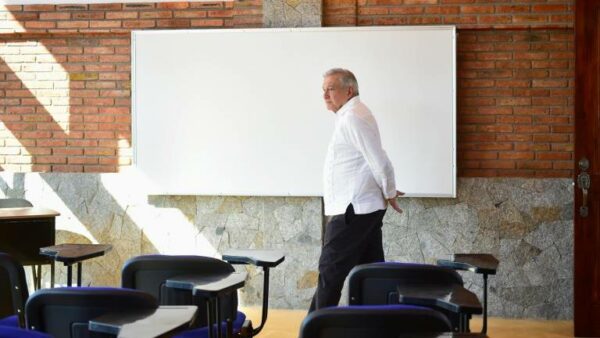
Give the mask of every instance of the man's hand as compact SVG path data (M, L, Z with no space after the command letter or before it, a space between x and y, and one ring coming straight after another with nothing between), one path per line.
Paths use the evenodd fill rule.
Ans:
M400 208L396 199L396 198L404 195L405 194L404 192L396 191L396 196L387 200L394 210L398 212L398 213L402 213L403 212L401 208Z

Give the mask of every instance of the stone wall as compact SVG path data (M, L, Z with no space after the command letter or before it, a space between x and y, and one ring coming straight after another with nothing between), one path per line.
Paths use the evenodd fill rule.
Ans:
M57 243L72 242L110 243L115 248L105 256L84 262L84 285L120 285L120 270L126 260L132 256L150 253L215 255L229 248L262 248L279 249L286 253L286 261L272 271L270 305L274 308L307 309L316 284L322 217L321 198L164 196L154 196L146 194L144 182L132 173L106 174L22 173L18 174L0 173L0 196L27 198L35 204L57 210L62 214L57 220ZM497 276L490 276L489 307L492 316L561 319L572 319L572 269L573 265L572 202L573 189L570 179L533 179L461 178L458 182L458 196L454 199L404 198L400 202L405 212L401 215L389 211L384 220L384 244L387 260L434 263L436 259L460 252L486 252L494 254L501 262ZM259 304L262 287L261 270L249 268L250 279L240 295L242 304ZM467 286L480 293L482 282L480 276L463 273ZM58 282L64 284L66 275L63 266L57 266ZM46 270L43 284L48 285L49 278Z

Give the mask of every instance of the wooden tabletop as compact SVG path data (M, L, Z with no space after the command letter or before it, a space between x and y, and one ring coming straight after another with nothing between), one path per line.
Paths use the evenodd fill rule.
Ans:
M61 215L56 211L50 209L39 207L23 207L21 208L0 208L0 220L11 219L27 219L36 218L55 217Z
M466 270L482 274L488 274L492 275L496 274L499 262L492 254L471 253L467 254L462 253L460 254L454 254L453 259L449 260L441 259L437 261L438 265L460 270Z
M189 290L192 290L194 295L197 295L207 297L215 297L221 294L225 294L244 286L247 275L247 272L233 272L231 273L208 276L186 275L177 276L167 279L166 283L166 287Z
M115 335L125 338L153 338L187 326L195 318L197 310L197 306L161 306L153 311L146 310L111 313L95 318L89 321L88 327L90 331Z
M397 286L399 301L402 304L406 304L426 306L434 306L448 310L456 313L479 314L483 313L482 306L476 295L458 284L449 285L445 284L434 284L413 283L409 284L402 284Z
M69 264L104 255L108 251L112 250L112 245L106 244L61 244L57 245L40 248L40 254L51 257L55 260L67 264Z
M283 253L279 251L273 250L238 249L231 249L225 251L222 256L222 259L232 264L250 264L263 267L275 267L284 261L285 257Z

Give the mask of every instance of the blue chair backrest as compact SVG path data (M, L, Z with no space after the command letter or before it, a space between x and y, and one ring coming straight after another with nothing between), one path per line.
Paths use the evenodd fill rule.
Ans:
M390 305L386 306L356 306L324 308L311 313L303 321L300 331L300 338L376 338L421 337L437 337L441 332L451 332L451 326L447 318L442 314L434 310L422 307L402 305Z
M375 263L356 266L349 274L349 305L375 305L398 304L397 286L404 283L409 284L418 283L422 283L446 285L463 285L463 281L460 275L453 269L432 265L407 263L389 262L383 263Z
M159 305L154 297L142 291L114 288L56 288L39 290L31 295L26 304L26 315L27 327L31 330L43 332L62 338L86 338L90 336L88 329L88 322L92 319L108 313L125 312L134 309L156 309Z
M9 208L28 207L33 207L32 203L24 199L16 198L3 198L1 199L0 200L0 208Z
M146 255L132 258L125 263L122 272L122 287L144 291L156 297L161 305L198 305L198 312L193 326L197 327L206 326L206 300L194 300L190 290L181 290L165 287L166 279L177 276L185 275L208 276L233 272L234 268L228 263L215 258L199 256L188 256ZM233 292L228 296L219 299L221 303L221 318L236 318L237 312L237 292Z
M14 315L18 316L19 327L25 327L24 306L29 295L23 266L11 256L5 253L0 253L0 318Z

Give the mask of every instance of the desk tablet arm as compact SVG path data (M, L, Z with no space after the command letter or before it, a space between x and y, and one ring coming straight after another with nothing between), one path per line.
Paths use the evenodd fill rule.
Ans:
M262 329L267 320L268 310L269 277L269 269L272 267L276 267L284 261L285 257L282 252L270 250L256 250L248 249L244 250L234 249L224 251L222 258L225 261L231 264L248 264L262 267L264 272L263 287L263 302L261 324L256 328L252 330L252 336L258 334Z
M483 320L482 333L487 334L487 285L488 275L495 275L498 268L499 262L492 254L480 254L474 253L472 254L454 254L453 259L451 260L441 259L437 260L437 265L455 269L456 270L464 270L473 272L478 274L482 274L483 280Z

